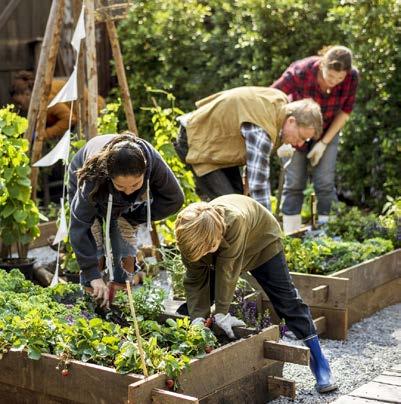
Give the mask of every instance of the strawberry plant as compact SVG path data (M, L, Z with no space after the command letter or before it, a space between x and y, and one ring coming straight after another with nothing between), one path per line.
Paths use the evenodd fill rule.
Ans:
M143 373L135 333L132 326L122 326L96 316L96 308L87 296L82 294L77 285L69 284L60 284L53 288L41 288L24 279L23 275L16 269L8 273L0 269L0 355L11 349L27 350L30 359L39 359L43 352L57 355L60 359L59 370L62 376L67 376L70 372L68 368L69 361L73 359L114 367L119 372L128 372ZM160 324L152 320L144 320L139 322L148 373L166 372L169 378L176 378L183 369L189 364L190 358L203 356L207 347L216 347L216 339L212 333L202 327L190 325L189 318L176 321L168 320L166 324ZM141 316L149 315L155 317L162 308L163 293L159 290L152 291L148 282L144 287L134 293L134 299ZM132 324L127 314L126 324ZM154 304L157 310L152 310Z

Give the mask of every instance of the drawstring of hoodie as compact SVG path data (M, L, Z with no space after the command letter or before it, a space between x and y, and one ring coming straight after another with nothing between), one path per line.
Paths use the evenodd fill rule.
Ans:
M106 258L106 268L108 272L109 276L109 280L112 281L114 280L113 262L113 258L110 237L110 233L111 213L112 209L113 197L111 193L109 193L107 209L106 218L105 240Z
M148 231L150 231L152 230L151 219L151 209L150 196L150 192L149 179L147 179L147 188L146 192L147 214L147 227Z
M109 281L114 281L113 260L112 250L110 236L111 212L112 212L113 197L111 193L109 193L107 208L106 219L105 239L106 261L106 269L109 275ZM146 199L147 209L147 227L148 231L152 231L151 218L151 213L150 192L149 179L147 179Z

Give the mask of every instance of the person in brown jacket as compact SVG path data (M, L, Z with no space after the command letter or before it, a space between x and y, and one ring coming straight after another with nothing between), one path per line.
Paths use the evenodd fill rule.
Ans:
M65 103L59 103L47 109L46 124L46 136L44 140L53 140L61 138L69 127L71 106L71 102L67 102ZM32 72L26 71L20 71L14 78L11 89L11 100L22 115L27 115L34 83L34 76ZM58 93L66 83L66 79L53 79L49 96L49 103ZM99 111L105 107L105 100L100 96L98 96L98 109ZM76 120L75 107L71 119L71 127L75 126ZM88 97L86 89L84 97Z
M202 199L209 200L222 195L234 193L243 194L243 188L240 167L246 166L250 196L270 210L269 160L272 148L285 144L297 147L302 145L309 139L319 137L322 130L322 117L319 105L310 99L289 103L286 95L279 90L266 87L238 87L212 95L197 102L197 110L177 118L180 122L180 131L175 144L177 154L194 172L198 192Z
M234 338L232 327L246 324L229 313L229 307L232 302L236 284L242 272L249 271L267 294L278 316L285 320L289 329L311 349L311 369L317 381L316 389L321 393L331 391L337 388L328 363L321 349L309 308L303 301L293 283L287 265L281 240L282 231L274 216L262 205L250 198L242 195L225 195L208 202L192 203L180 212L175 223L175 233L177 242L186 270L184 281L188 313L194 324L202 325L211 312L211 306L215 303L214 321L229 337Z

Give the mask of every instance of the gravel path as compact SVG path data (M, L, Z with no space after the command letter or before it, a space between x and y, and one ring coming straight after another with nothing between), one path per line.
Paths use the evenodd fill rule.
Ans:
M285 398L280 398L270 402L276 404L294 403L313 404L334 402L339 396L347 394L370 381L383 372L396 364L401 364L401 303L384 309L370 317L365 319L350 328L347 341L321 340L322 347L328 358L339 387L337 391L324 395L319 395L314 388L314 379L307 367L293 364L285 364L284 371L284 377L295 381L297 394L295 401ZM298 344L300 342L285 338L286 342Z

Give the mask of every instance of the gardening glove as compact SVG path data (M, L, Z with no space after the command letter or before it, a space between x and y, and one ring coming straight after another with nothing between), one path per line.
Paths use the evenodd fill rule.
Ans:
M290 144L282 144L277 150L277 156L280 158L291 158L293 155L295 151L295 148Z
M318 141L313 147L311 151L307 154L307 158L309 158L312 166L316 166L319 162L325 151L327 147L327 144L323 143L323 141Z
M246 325L243 321L228 313L225 315L221 313L217 313L214 317L215 319L215 323L226 333L229 338L234 339L235 337L232 327L239 326L246 326Z
M202 317L197 317L199 318L195 318L191 323L193 325L199 325L204 326L205 322L205 319Z

